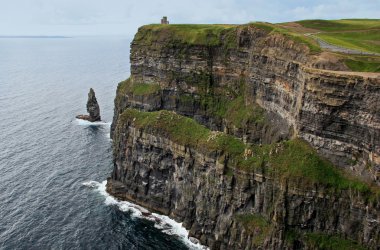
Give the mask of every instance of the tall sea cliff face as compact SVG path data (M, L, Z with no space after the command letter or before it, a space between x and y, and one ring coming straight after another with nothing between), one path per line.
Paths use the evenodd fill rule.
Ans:
M119 84L115 101L115 112L111 133L114 143L114 169L106 189L118 198L130 200L183 222L193 236L212 249L296 248L315 249L321 241L345 246L360 247L353 242L375 249L380 243L380 213L378 188L359 180L354 175L373 183L379 181L380 127L380 78L375 74L364 74L320 69L321 65L315 62L313 48L294 39L252 25L238 26L151 26L140 27L131 46L131 78ZM339 69L339 65L323 65L324 68Z

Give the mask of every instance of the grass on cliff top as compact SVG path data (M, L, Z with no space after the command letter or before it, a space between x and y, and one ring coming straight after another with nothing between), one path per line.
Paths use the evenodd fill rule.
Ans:
M259 22L253 22L249 24L265 30L266 30L273 34L274 33L278 33L283 35L289 39L294 41L300 44L304 44L305 45L309 48L311 53L317 53L321 52L321 49L319 45L316 41L311 38L304 35L305 34L298 33L275 24Z
M364 31L346 32L342 32L338 33L338 32L321 33L314 35L329 43L332 44L347 48L361 51L368 52L380 53L380 29L378 30L368 30Z
M314 29L313 35L331 44L350 49L368 52L380 53L380 19L344 19L342 20L310 20L298 21L297 23L307 28Z
M302 34L290 31L290 30L279 27L272 32L276 32L282 34L292 40L298 43L306 45L308 47L309 47L311 53L318 53L322 51L322 50L318 43L313 39Z
M221 45L221 36L222 32L233 31L236 27L236 25L212 24L174 24L166 25L154 24L146 25L141 27L135 37L135 41L140 41L140 43L146 44L150 44L155 41L178 42L193 45L201 45L216 46Z
M237 29L252 26L266 31L269 33L279 33L298 43L304 44L309 47L311 52L319 52L320 49L317 43L313 40L307 37L285 29L273 24L261 22L253 22L248 24L242 25L212 24L174 24L166 25L154 24L142 26L139 30L135 37L135 41L137 41L141 44L147 44L151 45L153 41L164 41L174 43L181 43L193 45L224 46L227 48L237 47L238 43L236 39L237 33Z
M163 110L155 112L143 112L133 109L126 109L121 115L119 125L131 124L134 127L142 129L150 133L155 133L165 137L181 145L186 145L205 153L219 152L225 155L229 158L229 168L237 168L249 172L257 169L261 169L271 175L278 176L293 183L297 183L301 185L311 185L318 184L330 188L340 190L351 189L370 196L377 195L378 189L375 190L367 184L343 173L326 160L321 158L314 149L301 139L294 139L280 143L260 146L258 145L253 146L247 145L235 137L219 132L212 131L201 125L194 120L177 114L173 112Z
M346 56L345 57L344 62L348 68L353 71L364 72L380 72L380 57L378 56L374 56L354 55L348 55Z
M352 19L330 20L326 20L316 19L314 20L307 20L297 21L297 24L298 23L305 27L314 29L328 32L331 31L342 31L363 30L376 29L380 29L380 19Z

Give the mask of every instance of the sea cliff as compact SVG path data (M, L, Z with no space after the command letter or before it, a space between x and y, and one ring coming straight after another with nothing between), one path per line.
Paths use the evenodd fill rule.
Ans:
M273 31L268 25L151 25L140 28L131 45L131 78L119 84L115 101L115 112L111 130L113 140L114 170L107 184L107 191L121 199L130 200L183 222L190 234L212 249L271 249L289 248L318 249L322 243L331 247L358 248L362 246L374 249L380 244L380 212L379 193L380 135L380 79L378 74L335 71L344 68L339 62L322 64L318 60L318 50L311 41Z

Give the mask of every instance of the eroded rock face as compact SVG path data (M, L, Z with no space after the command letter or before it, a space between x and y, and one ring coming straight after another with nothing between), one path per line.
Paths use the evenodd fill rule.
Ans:
M238 31L237 48L211 47L196 45L179 44L170 47L165 40L157 40L148 45L139 40L134 40L131 46L131 78L137 83L159 84L162 91L147 95L138 95L118 93L118 100L115 104L115 113L111 133L116 125L118 116L127 106L150 111L164 109L172 110L195 119L206 126L214 130L224 131L254 143L269 143L296 136L303 138L316 148L319 152L337 165L365 178L380 183L380 74L365 74L324 70L312 68L308 61L315 60L308 53L308 48L278 35L269 35L261 30L252 28ZM244 81L244 103L259 104L268 114L269 125L251 123L239 128L212 114L200 104L206 97L199 86L203 84L217 91L232 90L219 95L223 96L232 95L239 90Z
M88 94L87 109L87 113L88 111L89 115L80 115L76 116L76 118L90 121L90 122L101 121L100 110L94 91L91 87L90 90Z
M292 249L296 248L313 249L300 239L296 242L287 241L285 235L290 230L298 230L309 233L318 232L329 234L336 234L355 241L374 249L380 244L380 212L379 201L369 202L358 193L347 191L332 192L321 186L299 186L298 183L282 181L269 174L259 171L248 173L236 170L226 175L226 162L216 153L210 155L201 153L196 149L175 143L157 131L145 131L133 127L132 119L127 124L116 126L114 138L114 170L107 182L107 191L119 199L132 201L149 209L169 216L184 223L190 234L212 249ZM238 215L251 213L260 216L270 223L264 226L246 225Z
M134 83L156 84L160 86L159 90L143 94L127 90L123 84L119 86L115 102L115 111L111 131L113 140L114 170L107 183L107 191L121 200L129 200L183 222L190 234L213 249L316 249L301 240L288 242L285 235L292 230L305 233L316 233L337 234L373 249L380 245L380 213L379 200L370 201L361 194L346 190L332 192L322 185L303 186L296 182L289 182L259 171L248 173L236 170L227 173L225 162L217 153L205 155L190 147L173 143L170 139L156 131L145 131L130 124L120 124L119 117L127 107L145 111L170 110L193 119L211 129L221 131L236 136L249 143L271 143L294 137L303 138L322 155L349 172L379 183L380 163L380 79L378 75L337 72L312 68L309 64L310 55L306 47L277 34L271 35L262 30L250 28L237 30L236 47L191 45L178 43L173 45L160 37L147 45L144 40L134 39L131 48L131 79ZM214 105L233 100L238 96L243 98L245 106L253 108L258 104L265 112L263 121L250 121L239 126L211 109ZM247 227L238 215L252 213L261 216L271 223L263 228ZM209 98L217 101L208 103Z

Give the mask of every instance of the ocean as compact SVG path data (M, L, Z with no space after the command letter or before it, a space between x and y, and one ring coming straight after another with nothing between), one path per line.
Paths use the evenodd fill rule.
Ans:
M0 249L195 249L200 247L193 244L187 239L187 232L177 223L164 216L154 214L154 219L148 219L141 215L141 209L130 203L117 201L105 192L105 181L112 171L112 142L109 136L110 124L113 114L113 104L117 83L129 77L129 53L130 39L119 37L84 37L82 38L4 38L0 40ZM86 113L87 94L90 87L94 89L100 106L103 122L95 125L75 120L75 115Z

